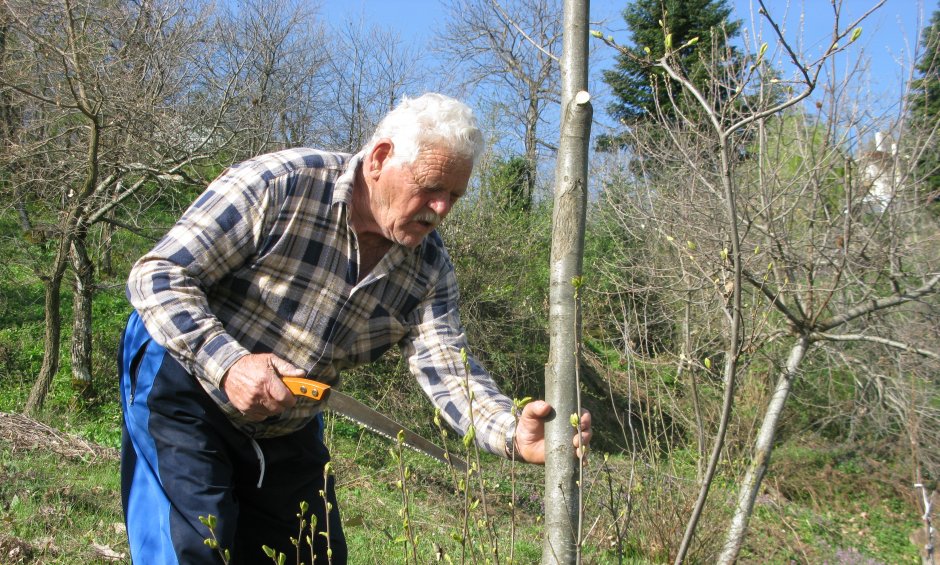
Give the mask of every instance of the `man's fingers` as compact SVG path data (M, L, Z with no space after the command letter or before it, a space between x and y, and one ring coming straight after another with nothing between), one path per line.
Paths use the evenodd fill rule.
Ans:
M582 457L582 446L589 446L592 437L591 422L591 415L587 410L582 410L580 421L580 430L573 436L573 442L578 458Z
M279 413L284 410L292 407L296 404L296 400L282 380L283 376L302 376L306 373L301 369L294 366L288 362L276 357L272 355L269 359L269 366L270 376L265 383L265 390L271 401L262 403L273 413Z
M292 407L296 401L287 386L283 384L282 377L305 377L306 371L279 357L271 355L268 360L269 368L273 374L274 379L267 382L267 393L280 405L286 404Z
M592 419L590 412L582 408L581 413L581 424L582 428L590 429Z
M271 382L268 387L268 391L270 396L276 404L276 406L281 408L281 410L293 407L296 403L296 399L285 384L280 379Z
M252 421L261 421L273 415L279 414L296 405L296 400L281 379L285 376L303 376L306 372L285 360L270 354L250 354L241 358L229 370L223 380L223 387L233 405Z
M580 447L582 441L584 445L588 445L592 437L591 422L591 415L587 410L582 410L582 413L580 421L580 434L576 434L576 447Z
M582 430L580 434L576 433L573 439L573 443L576 448L580 447L582 445L589 445L591 440L592 434L591 430Z

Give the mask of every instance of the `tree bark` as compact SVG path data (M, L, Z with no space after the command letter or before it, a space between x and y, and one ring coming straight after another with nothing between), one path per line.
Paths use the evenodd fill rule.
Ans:
M88 255L85 241L86 233L81 233L73 240L72 259L75 278L75 286L73 296L73 329L71 341L72 385L76 392L87 395L91 392L92 384L91 362L92 348L92 305L94 294L94 271L92 263Z
M723 565L731 564L735 562L740 551L761 483L768 467L776 431L787 399L797 375L797 371L811 344L809 337L801 336L791 349L784 372L779 377L773 394L767 408L755 445L754 454L741 486L735 512L728 530L727 537L717 563Z
M546 424L545 530L542 564L573 563L578 562L580 539L580 495L578 481L578 460L572 456L571 438L575 432L568 417L580 412L577 377L580 330L576 293L582 271L587 195L587 160L592 112L587 86L588 54L587 46L589 2L585 0L566 0L564 4L564 45L561 63L562 87L562 122L556 173L550 277L550 350L546 373L546 399L554 408L554 414Z
M60 290L63 276L68 264L71 248L77 234L86 232L86 228L82 227L82 215L87 200L95 188L99 174L99 154L101 129L100 116L91 111L86 103L83 107L83 113L89 122L86 176L79 191L71 197L75 203L67 208L68 212L62 219L59 225L59 244L51 275L46 282L45 313L46 329L44 341L44 356L40 373L30 392L24 412L29 415L35 415L41 410L53 379L58 369L60 352L61 334ZM84 92L81 88L76 88L80 105L85 100Z
M58 370L60 360L59 355L59 349L61 341L61 299L60 294L62 280L68 259L69 238L63 236L60 243L52 275L44 281L45 291L45 317L44 352L43 360L39 374L31 389L24 411L28 415L35 416L41 410L54 376Z

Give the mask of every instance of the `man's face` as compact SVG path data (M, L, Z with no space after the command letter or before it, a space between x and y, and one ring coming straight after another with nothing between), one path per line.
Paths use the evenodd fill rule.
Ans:
M387 239L408 247L416 247L446 217L455 203L466 191L472 169L471 159L453 155L450 151L431 147L421 151L413 164L386 164L376 179L371 206L372 215L382 235Z

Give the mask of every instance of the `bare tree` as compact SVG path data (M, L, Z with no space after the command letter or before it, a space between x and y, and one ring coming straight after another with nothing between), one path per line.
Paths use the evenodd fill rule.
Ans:
M327 111L318 120L323 144L331 149L356 152L363 147L380 119L399 102L402 95L412 94L422 80L420 52L415 47L404 42L396 35L386 29L350 20L330 31L333 54L328 63L330 79L327 83L325 98Z
M904 195L917 193L900 154L885 147L852 155L844 148L855 146L876 127L865 112L845 103L858 81L857 67L841 75L831 61L860 37L862 20L883 3L877 2L856 21L843 21L840 1L831 2L833 32L827 47L818 57L796 52L762 2L762 11L774 35L772 42L760 44L744 73L729 74L720 58L712 64L711 87L699 91L675 62L670 52L687 46L670 45L668 14L663 23L664 58L646 62L662 69L697 100L707 122L682 114L678 103L679 123L662 120L657 134L631 131L644 158L627 185L634 194L609 194L608 202L620 217L621 231L649 237L655 245L671 250L672 261L649 263L645 269L675 321L683 304L692 306L691 318L703 322L722 312L726 322L722 333L723 399L715 426L715 437L697 500L675 559L680 563L688 552L731 426L736 390L758 381L755 364L776 366L777 378L764 409L719 562L732 563L738 556L786 404L795 383L821 351L863 351L867 348L895 348L928 360L936 358L937 344L925 335L901 337L898 326L885 322L916 304L933 305L940 285L936 252L937 225L925 221L918 200ZM673 351L683 365L709 375L714 354L690 355L694 337L679 340L684 352ZM710 97L709 90L736 93L721 105ZM670 141L668 149L647 142L664 136ZM922 400L915 413L924 417ZM812 94L814 105L802 105Z
M491 106L503 131L516 132L531 170L528 193L531 199L536 183L535 172L542 149L555 150L554 146L540 130L546 123L548 115L558 105L558 57L562 38L561 3L555 0L448 0L448 23L436 43L444 56L459 72L464 85L476 88L485 105Z
M238 159L288 147L310 144L317 140L321 114L329 109L327 67L333 47L328 46L325 28L316 18L316 11L310 3L299 0L240 0L227 5L215 20L218 50L216 63L220 73L238 77L243 92L234 101L231 129L240 131Z
M553 232L550 265L550 348L546 371L546 400L554 407L554 416L545 425L546 472L545 477L545 531L542 564L580 562L581 522L581 503L579 469L584 460L571 458L570 440L573 429L579 433L581 407L578 374L581 332L578 301L581 284L587 199L587 169L592 110L588 91L588 2L584 0L567 0L564 4L564 55L561 63L563 108L556 174L555 206L553 212Z
M61 323L60 286L71 262L76 278L73 333L73 375L81 387L90 383L91 299L95 288L93 262L87 248L92 226L102 221L133 228L139 207L153 201L163 182L192 182L193 165L217 153L228 141L222 120L237 92L237 77L219 75L213 67L213 54L205 49L213 43L206 32L205 15L198 7L171 2L145 2L138 4L103 4L96 2L10 2L5 3L16 50L9 53L0 82L13 96L12 103L20 110L16 136L3 155L5 169L12 172L3 187L35 219L33 232L13 241L45 287L45 334L43 364L25 407L27 412L39 411L58 367Z

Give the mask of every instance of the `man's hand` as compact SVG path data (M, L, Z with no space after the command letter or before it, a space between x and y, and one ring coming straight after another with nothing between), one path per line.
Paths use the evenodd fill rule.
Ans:
M545 464L545 419L552 413L552 408L546 401L538 400L529 403L524 407L518 422L515 435L516 451L516 456L529 463L540 464ZM583 409L580 422L581 426L580 438L577 430L574 431L573 446L575 455L580 457L582 444L587 447L591 438L591 414Z
M279 414L295 405L296 400L281 380L282 376L302 377L306 374L304 370L272 354L250 354L238 360L226 373L222 381L222 387L235 407L252 421L261 421L271 416Z

